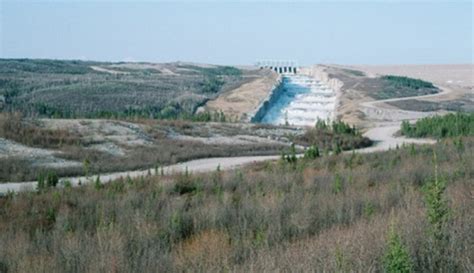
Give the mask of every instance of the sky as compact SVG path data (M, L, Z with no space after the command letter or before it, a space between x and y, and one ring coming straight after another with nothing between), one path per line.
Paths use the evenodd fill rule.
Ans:
M178 2L166 1L124 1L118 2L110 0L66 1L51 1L0 0L0 58L41 58L110 61L139 61L162 62L183 61L218 64L241 65L253 64L259 59L292 59L303 65L322 63L353 64L415 64L446 63L473 63L473 1L418 1L336 1L209 1L183 0Z

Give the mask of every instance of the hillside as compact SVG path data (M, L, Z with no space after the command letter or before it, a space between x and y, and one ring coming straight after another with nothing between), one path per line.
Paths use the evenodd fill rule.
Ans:
M19 111L29 116L65 118L94 117L130 117L173 118L192 115L199 106L223 92L237 88L243 84L267 76L260 70L244 70L233 67L179 63L158 64L150 63L106 63L86 61L72 61L21 59L0 59L0 110L7 111Z
M191 271L214 272L258 272L279 270L295 272L311 272L316 269L322 272L383 272L391 267L403 265L415 272L467 272L473 268L474 238L473 220L474 208L472 200L474 173L473 166L474 140L470 137L463 139L463 147L448 139L433 146L409 146L385 152L364 155L354 154L324 156L313 159L303 159L256 164L245 169L225 172L219 170L206 174L183 174L171 176L147 176L135 179L124 179L104 185L100 180L79 188L43 189L38 194L24 193L0 198L0 271L17 272L112 272L184 272Z

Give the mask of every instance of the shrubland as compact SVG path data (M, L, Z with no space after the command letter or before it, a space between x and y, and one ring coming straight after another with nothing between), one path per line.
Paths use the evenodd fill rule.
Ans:
M79 163L74 166L68 166L60 167L43 165L41 157L23 153L16 156L0 156L0 181L27 181L36 180L40 173L54 171L60 176L70 176L85 175L83 165L86 161L90 163L89 174L129 170L152 168L200 158L257 155L279 154L286 146L285 142L267 141L266 136L278 133L278 129L271 127L267 129L254 129L252 125L217 122L194 122L182 120L160 120L138 119L133 122L128 120L90 120L70 121L67 127L48 128L48 120L28 118L19 113L0 113L0 150L12 144L1 142L2 138L27 147L52 151L54 156L60 160L66 160ZM242 143L235 145L229 142L210 143L201 141L215 136L226 137L231 141L234 136L241 135L255 137L265 133L265 137L258 141ZM73 124L78 124L80 128L87 128L87 131L75 130ZM110 152L111 147L124 152L116 154ZM136 139L137 143L122 142L128 138ZM111 127L116 129L102 131L101 127ZM121 130L128 130L124 136L117 132ZM96 149L97 145L106 149Z
M261 163L237 170L223 171L219 169L207 174L182 173L169 176L153 175L132 179L126 177L107 184L98 181L78 188L51 188L40 191L4 196L0 201L0 270L11 272L188 272L192 271L213 272L229 271L242 272L282 271L303 272L467 272L473 269L474 237L474 205L471 194L474 189L474 137L462 138L464 145L460 147L451 139L445 139L432 146L403 146L390 151L368 154L347 153Z
M164 119L191 118L198 107L202 105L208 100L215 97L222 92L236 88L250 79L264 76L261 71L240 70L234 67L222 66L202 66L177 63L163 64L135 63L108 63L84 61L47 60L35 59L0 59L0 110L12 112L18 111L28 116L35 116L55 118L129 118L134 117ZM103 70L92 69L97 67Z

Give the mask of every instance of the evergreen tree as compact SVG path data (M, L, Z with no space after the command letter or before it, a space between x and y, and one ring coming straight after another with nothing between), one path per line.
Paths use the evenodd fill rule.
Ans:
M405 245L403 244L399 234L396 232L393 222L390 228L387 247L385 255L383 261L386 272L393 273L408 273L412 272L413 266L409 253Z

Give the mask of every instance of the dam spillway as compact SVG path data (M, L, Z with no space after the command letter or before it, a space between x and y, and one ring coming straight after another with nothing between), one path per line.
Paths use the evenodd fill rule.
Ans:
M308 76L300 74L290 74L282 76L282 81L279 87L272 95L264 110L264 113L261 113L258 122L279 125L285 124L303 126L313 126L318 119L329 120L333 119L336 103L336 94L334 90L330 89L327 85Z

